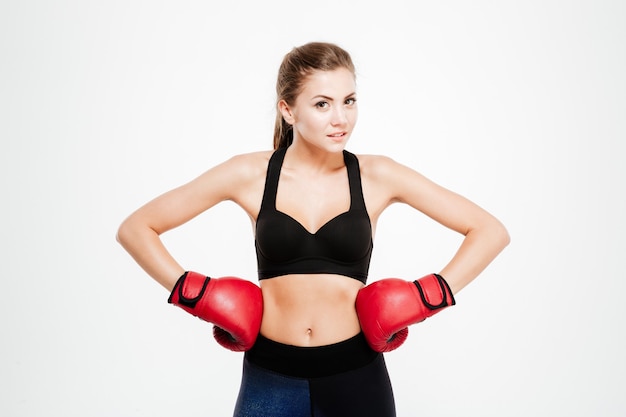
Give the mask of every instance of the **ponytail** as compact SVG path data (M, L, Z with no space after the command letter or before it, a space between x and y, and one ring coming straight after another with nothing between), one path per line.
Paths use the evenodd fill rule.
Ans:
M281 113L277 111L274 132L274 150L281 148L288 147L293 141L293 131L292 126L287 123L283 118Z

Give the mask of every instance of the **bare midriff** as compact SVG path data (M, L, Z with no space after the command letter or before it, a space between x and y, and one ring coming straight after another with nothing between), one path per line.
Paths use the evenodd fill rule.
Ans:
M361 331L355 308L355 301L358 290L364 285L359 281L349 277L325 274L305 274L303 275L288 275L262 280L261 285L264 305L263 318L260 333L267 338L282 343L297 346L321 346L340 342L354 336Z

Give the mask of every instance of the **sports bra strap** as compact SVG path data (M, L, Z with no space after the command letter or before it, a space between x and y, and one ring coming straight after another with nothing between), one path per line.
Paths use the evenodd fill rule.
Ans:
M261 205L261 210L274 210L276 206L276 198L280 174L287 148L285 147L276 150L271 156L268 165L264 192ZM348 176L350 191L351 202L350 207L351 210L365 210L366 208L363 196L359 163L357 157L344 149L343 154Z
M347 169L350 188L351 205L350 210L366 210L362 189L360 170L358 159L354 154L344 150L344 159Z
M271 210L275 209L275 206L277 190L281 169L286 152L287 146L276 150L271 156L268 165L265 186L261 206L261 210L265 210L269 209Z

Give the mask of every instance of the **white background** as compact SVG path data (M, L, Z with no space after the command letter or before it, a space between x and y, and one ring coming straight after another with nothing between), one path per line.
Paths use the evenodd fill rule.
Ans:
M622 416L626 414L624 271L626 95L626 6L620 1L316 1L25 1L2 1L0 8L0 187L1 195L0 416L231 416L241 373L241 355L221 349L210 335L210 326L165 303L168 294L137 267L114 239L117 226L134 209L159 194L185 182L232 155L271 148L276 70L283 55L295 46L313 40L334 41L348 50L357 64L360 119L348 149L356 153L384 153L478 203L501 219L509 230L513 241L479 278L457 296L457 306L411 328L409 341L387 357L400 416ZM163 238L183 266L215 276L236 275L257 279L250 223L242 210L225 202ZM460 242L460 237L407 207L393 206L380 220L369 281L389 276L413 279L443 267Z

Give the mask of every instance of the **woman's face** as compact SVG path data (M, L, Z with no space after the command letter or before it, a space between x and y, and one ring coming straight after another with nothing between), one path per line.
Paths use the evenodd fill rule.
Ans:
M279 102L279 107L286 121L293 126L294 141L304 141L309 144L327 151L336 152L344 149L356 123L358 114L356 102L356 86L353 73L349 69L342 68L330 71L316 71L306 78L302 91L297 97L293 107L283 101Z

